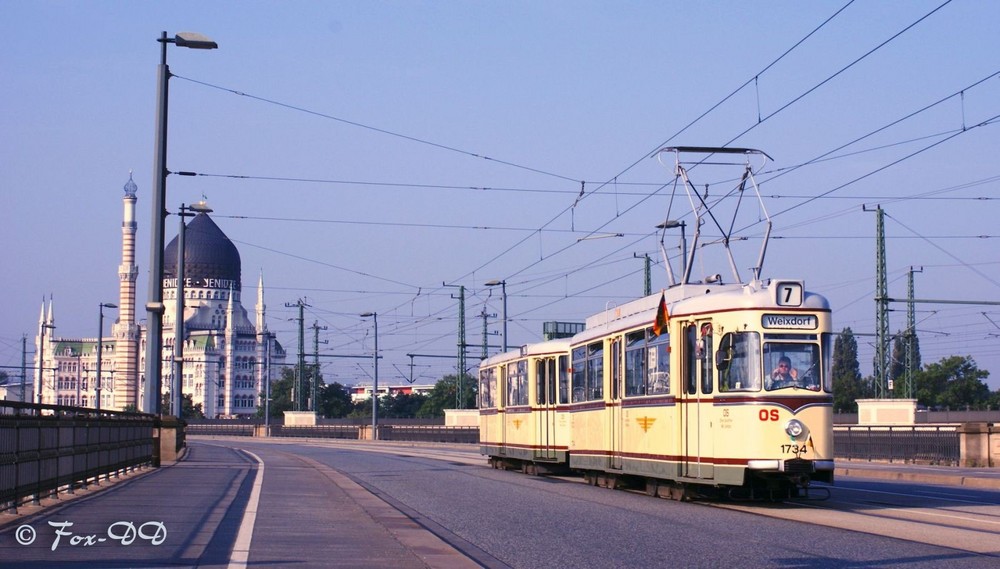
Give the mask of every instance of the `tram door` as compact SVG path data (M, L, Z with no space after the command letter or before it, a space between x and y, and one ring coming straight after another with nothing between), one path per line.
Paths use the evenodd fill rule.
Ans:
M497 369L498 373L498 388L497 395L500 411L500 427L499 454L506 457L507 427L508 419L507 412L508 402L509 404L508 391L507 366L505 365L499 365Z
M683 378L683 402L681 406L683 415L683 476L694 478L709 479L714 478L714 438L712 430L713 358L713 340L711 320L701 320L685 326L682 358Z
M609 468L614 469L622 469L622 460L624 429L621 397L622 393L622 338L614 338L610 343L610 395L611 403L608 408L610 451L610 461Z
M555 442L556 430L555 425L556 415L555 411L556 401L557 357L548 357L535 360L536 404L538 411L536 415L536 447L534 453L535 459L546 460L556 460L556 440Z

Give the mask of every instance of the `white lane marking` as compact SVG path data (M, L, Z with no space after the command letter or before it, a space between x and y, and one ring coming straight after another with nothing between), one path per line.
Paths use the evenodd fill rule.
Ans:
M258 466L253 486L240 526L230 559L228 569L245 569L247 565L251 541L257 515L259 499L261 494L264 471L264 463L257 455L244 449L238 449L252 457L258 462Z

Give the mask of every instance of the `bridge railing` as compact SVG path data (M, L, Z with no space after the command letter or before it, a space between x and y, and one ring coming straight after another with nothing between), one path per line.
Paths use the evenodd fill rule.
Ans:
M388 422L378 424L379 440L435 442L478 443L478 426L448 426L437 424L422 424ZM359 424L343 423L293 426L283 425L270 425L270 437L302 437L352 439L370 439L370 424ZM187 435L258 436L264 436L264 425L257 422L241 421L235 421L228 423L212 422L187 423L186 428Z
M976 437L984 441L978 445L987 450L997 445L982 437L997 436L996 428L970 429L968 425L944 425L882 426L834 425L834 450L836 459L966 466L988 466L997 464L997 457L983 458L983 450L976 451L974 443ZM387 422L379 424L379 440L469 443L478 443L479 427L466 426L397 424ZM272 437L302 437L356 439L370 439L370 425L342 424L322 424L313 426L296 426L270 425ZM193 435L265 436L263 426L247 422L234 422L229 424L187 424L187 433Z
M834 426L834 450L837 459L946 465L960 465L962 459L960 430L958 425L884 426L854 426Z
M454 426L432 425L423 426L417 425L384 425L379 427L379 438L383 440L404 441L439 442L468 443L479 443L479 428L472 426Z
M28 500L38 503L43 497L55 495L62 489L69 492L92 483L100 483L101 477L107 478L152 463L154 451L154 429L156 417L152 415L106 411L74 407L33 404L0 400L0 509L14 508Z

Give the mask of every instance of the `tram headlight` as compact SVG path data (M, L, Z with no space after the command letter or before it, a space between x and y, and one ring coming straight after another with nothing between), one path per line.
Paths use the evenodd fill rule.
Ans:
M785 426L785 430L792 438L800 436L805 430L805 427L802 422L796 419L791 419Z

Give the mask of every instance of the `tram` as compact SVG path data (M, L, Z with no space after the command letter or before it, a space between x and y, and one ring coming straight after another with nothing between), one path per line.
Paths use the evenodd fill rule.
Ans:
M725 284L718 274L696 281L690 277L707 203L694 207L695 236L679 280L675 283L665 254L671 285L662 291L589 316L582 331L569 338L531 344L485 359L479 368L480 449L495 468L516 468L533 475L576 470L594 485L641 487L651 494L683 500L700 495L726 495L736 498L771 498L800 495L813 481L834 482L831 367L833 340L830 305L823 296L808 291L802 279L761 277L760 270L770 226L769 217L758 263L749 279ZM754 150L677 147L675 153L743 154L747 158L764 154ZM680 161L676 169L686 188L694 190ZM754 183L749 163L741 184Z

